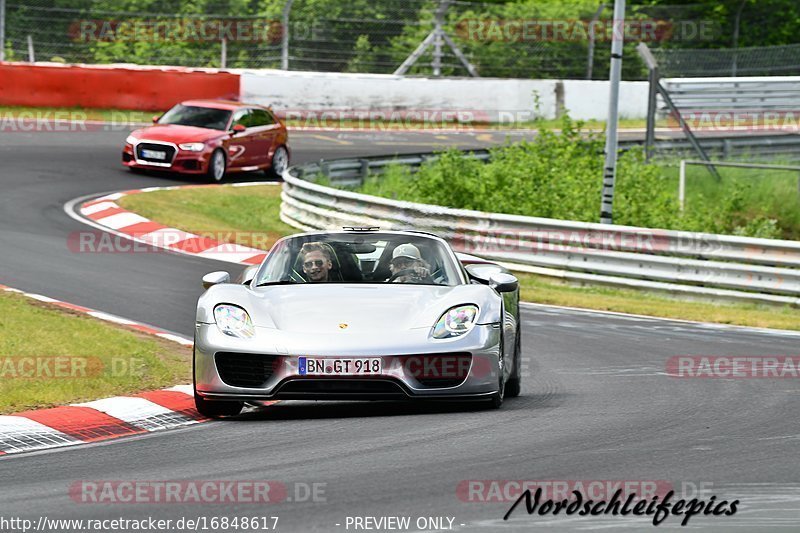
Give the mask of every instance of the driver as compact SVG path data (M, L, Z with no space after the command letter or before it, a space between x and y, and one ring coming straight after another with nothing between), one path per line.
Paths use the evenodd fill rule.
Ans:
M303 245L300 251L300 255L302 258L302 266L305 277L310 282L327 282L329 279L329 272L332 267L330 252L326 246L320 242L310 242Z
M430 274L430 270L426 262L422 259L418 248L411 243L397 245L392 254L392 258L389 265L391 276L388 281L396 283L435 283Z

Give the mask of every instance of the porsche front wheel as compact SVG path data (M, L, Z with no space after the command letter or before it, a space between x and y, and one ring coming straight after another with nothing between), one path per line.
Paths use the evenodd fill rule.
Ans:
M518 323L515 342L515 348L513 358L513 374L506 384L505 391L505 395L510 398L519 396L521 389L522 372L521 365L521 329Z
M213 401L207 400L201 397L195 392L194 396L196 409L202 415L211 418L217 418L223 416L234 416L239 414L243 407L243 402L233 401Z
M491 395L488 403L490 408L495 409L501 408L503 404L505 393L504 361L504 344L501 339L499 350L499 372L498 391Z

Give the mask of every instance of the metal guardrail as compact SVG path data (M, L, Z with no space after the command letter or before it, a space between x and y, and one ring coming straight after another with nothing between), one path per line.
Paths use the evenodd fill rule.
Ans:
M295 167L292 169L298 177L303 178L309 176L325 176L333 185L349 187L361 185L366 177L371 176L381 175L386 168L393 165L402 165L415 170L428 161L433 161L439 158L438 154L430 153L417 153L419 154L400 155L392 157L370 157L354 159L346 159L324 160ZM486 150L471 150L467 152L477 159L486 161L490 158L490 152Z
M664 78L661 82L672 103L685 120L689 120L702 150L711 158L747 157L776 158L794 161L800 160L800 136L797 129L800 113L800 77L755 77L751 78ZM688 141L663 141L658 142L657 150L671 152L690 152L691 146ZM702 128L727 128L732 132L723 137L709 138L698 135ZM660 108L661 115L672 115L662 94ZM742 134L736 135L737 128Z
M579 282L588 282L742 301L800 306L800 242L620 226L615 226L465 210L379 198L317 184L308 179L323 176L336 185L357 185L366 175L379 175L388 165L401 164L416 167L437 156L429 154L413 154L394 158L387 157L331 160L292 168L285 173L282 195L281 219L292 226L307 230L339 228L343 226L377 226L387 229L413 229L431 231L448 239L456 250L500 262L514 270L532 272ZM488 151L475 151L477 157L488 159Z
M768 77L766 78L672 78L662 80L676 106L682 111L739 110L756 111L791 111L797 113L800 100L800 77Z
M708 155L713 159L777 159L785 161L800 161L800 134L750 135L730 135L723 137L698 137L698 141ZM695 154L690 141L682 139L674 140L657 140L654 146L655 153L672 156L694 156ZM626 149L636 145L643 145L645 141L628 141L620 143L621 148Z

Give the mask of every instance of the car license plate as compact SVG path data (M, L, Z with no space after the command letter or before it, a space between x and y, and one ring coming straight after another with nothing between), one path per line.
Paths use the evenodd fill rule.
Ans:
M382 362L381 358L350 358L346 359L324 358L299 357L298 365L299 375L380 375L382 370Z
M162 160L166 160L166 152L144 149L141 150L142 157L153 159Z

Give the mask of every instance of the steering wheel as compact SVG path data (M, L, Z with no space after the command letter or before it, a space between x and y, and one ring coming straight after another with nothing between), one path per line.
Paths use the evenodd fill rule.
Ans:
M416 274L416 270L413 268L407 268L409 269L404 269L396 272L386 281L390 283L395 281L398 277L409 275Z

